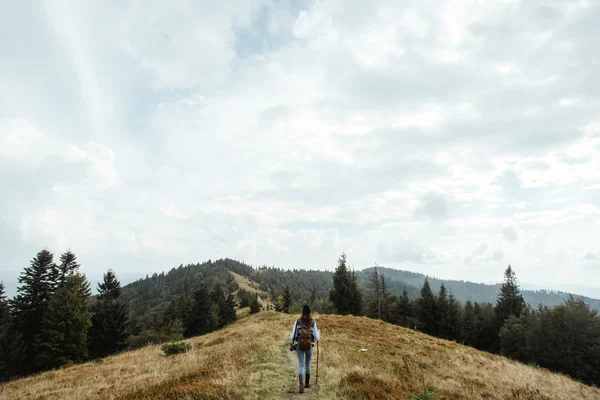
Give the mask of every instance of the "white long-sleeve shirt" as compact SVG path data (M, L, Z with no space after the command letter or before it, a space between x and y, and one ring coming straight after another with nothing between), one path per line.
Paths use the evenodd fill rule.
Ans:
M313 319L313 326L311 330L312 332L313 338L316 340L320 340L320 333L317 327L317 323ZM294 342L297 331L297 321L295 321L290 337L290 338Z

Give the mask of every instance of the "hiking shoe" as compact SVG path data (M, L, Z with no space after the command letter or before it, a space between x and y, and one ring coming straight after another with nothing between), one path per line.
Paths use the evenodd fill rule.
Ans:
M306 388L310 388L310 374L306 374L305 377L305 383L304 387Z
M303 377L302 375L298 375L299 381L299 393L304 393L304 386Z

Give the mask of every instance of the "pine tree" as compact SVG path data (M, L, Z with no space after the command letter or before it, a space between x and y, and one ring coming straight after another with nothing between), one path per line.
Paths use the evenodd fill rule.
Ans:
M391 311L392 305L397 299L394 295L394 297L390 296L387 285L385 281L385 277L382 272L380 275L381 299L381 307L380 305L381 313L381 319L387 322L391 322L392 318Z
M448 323L448 306L447 290L442 282L439 290L437 300L436 315L437 335L442 338L448 338L448 332L449 328Z
M0 281L0 382L5 381L15 376L19 373L19 368L23 360L23 345L20 334L14 327L9 308L9 304L6 298L4 290L4 285Z
M516 276L510 265L509 265L504 274L504 282L501 286L495 310L495 311L499 326L503 325L504 321L512 315L518 318L525 307L525 302L520 292Z
M254 314L259 312L261 307L260 308L260 304L258 301L257 294L255 293L251 296L249 305L250 307L250 314Z
M363 309L363 295L361 290L359 289L356 274L353 268L350 277L351 287L350 306L350 313L355 316L359 316L362 315Z
M404 288L402 294L399 299L397 309L397 315L396 319L398 320L399 325L412 328L414 326L411 323L414 316L412 314L412 309L411 302L409 298L407 293L406 288Z
M99 293L95 302L92 306L92 322L89 334L89 344L90 356L94 358L99 357L103 357L115 353L124 349L126 345L126 340L129 334L129 324L127 306L120 300L121 292L121 286L113 271L109 269L103 276L103 281L96 286Z
M474 331L473 346L478 349L490 352L495 352L497 346L499 350L499 341L494 309L492 303L480 303L474 302L474 318L475 322L474 327Z
M461 322L461 314L460 312L461 308L460 304L456 299L451 290L448 297L447 320L447 338L450 340L460 340Z
M333 286L329 294L329 298L336 309L338 314L345 315L349 314L354 310L356 306L354 303L356 302L355 293L353 289L353 279L346 266L346 256L344 252L338 259L338 265L333 275Z
M284 313L288 313L292 301L290 292L289 288L290 287L286 285L284 289L283 296L282 301L283 299L283 304L282 304Z
M75 255L71 250L67 250L65 253L61 254L60 259L60 263L57 267L58 277L57 275L56 282L57 288L66 282L67 278L77 272L78 272L80 266Z
M476 331L475 333L476 325L474 307L472 302L469 299L465 304L463 316L461 326L461 333L460 335L463 343L467 345L474 346Z
M375 267L372 273L366 286L367 292L367 301L368 307L367 312L367 316L371 318L381 319L381 310L382 296L381 283L380 276L377 271Z
M214 305L213 312L216 317L216 327L220 328L226 325L229 321L230 312L228 310L226 298L224 294L220 284L216 283L214 287L210 294L211 300Z
M7 321L9 317L9 308L8 301L5 295L5 287L3 283L4 282L0 282L0 321Z
M236 309L235 311L236 304L234 290L235 292L235 286L229 285L228 283L227 288L227 292L225 304L225 311L226 323L234 322L236 319Z
M193 336L205 334L210 332L215 328L212 324L210 318L212 304L207 290L204 285L201 285L193 294L190 308L185 322L186 328L186 336Z
M88 343L87 336L88 330L91 325L91 311L88 303L91 295L90 286L84 275L76 272L68 276L65 282L51 298L47 311L42 319L40 334L36 336L36 362L43 368L53 368L64 364L81 362L87 359L88 353Z
M31 262L30 267L25 268L18 280L21 285L17 288L18 293L11 302L11 307L14 312L14 322L16 330L21 333L24 349L23 367L21 372L27 374L39 370L36 361L35 337L41 333L41 322L48 309L50 299L54 292L56 285L54 279L57 275L57 269L53 261L53 254L45 249L37 253Z
M418 319L423 331L428 334L433 335L437 335L436 312L436 301L427 278L426 278L423 286L421 290L421 297L417 300Z

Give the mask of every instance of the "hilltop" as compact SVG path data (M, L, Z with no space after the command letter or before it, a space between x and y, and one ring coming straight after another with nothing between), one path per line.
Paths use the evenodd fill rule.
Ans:
M13 399L284 399L289 398L350 399L408 399L408 394L418 392L423 379L427 389L435 392L438 399L600 399L600 389L584 385L563 376L486 353L452 342L434 338L411 330L363 317L327 315L315 315L322 332L319 362L319 383L302 395L296 394L295 363L288 349L288 336L295 316L273 312L262 312L241 319L222 330L186 340L193 345L191 352L165 358L158 346L150 346L92 362L43 373L8 383L0 391L0 396ZM316 360L313 366L313 381L316 373Z

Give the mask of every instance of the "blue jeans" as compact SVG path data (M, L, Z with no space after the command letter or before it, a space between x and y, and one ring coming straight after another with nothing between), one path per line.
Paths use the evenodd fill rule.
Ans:
M298 360L298 375L302 375L305 373L310 375L311 360L313 348L311 346L311 350L307 351L302 351L298 348L296 349Z

